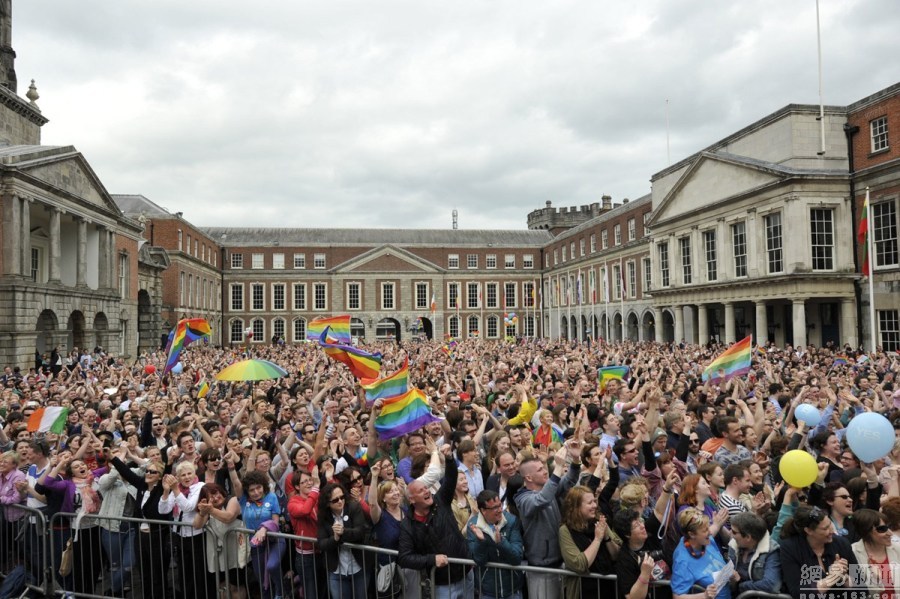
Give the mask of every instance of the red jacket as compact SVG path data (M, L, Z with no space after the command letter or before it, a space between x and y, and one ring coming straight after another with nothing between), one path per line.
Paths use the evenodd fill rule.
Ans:
M312 489L308 496L304 498L299 494L295 494L289 499L287 509L290 516L294 535L316 539L317 535L317 506L319 495L318 487ZM312 542L296 540L295 545L297 551L303 553L313 553L316 549L316 544Z

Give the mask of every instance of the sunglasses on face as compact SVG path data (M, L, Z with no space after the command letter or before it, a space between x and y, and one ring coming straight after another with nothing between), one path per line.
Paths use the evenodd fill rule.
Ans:
M888 525L884 524L880 524L880 525L875 526L874 530L877 532L882 534L890 531L890 527Z
M146 473L146 475L158 475L161 473L155 470L147 470Z
M316 432L315 429L309 429L302 432L305 434L313 434Z
M337 504L345 500L343 495L337 497L330 500L331 505L332 504Z

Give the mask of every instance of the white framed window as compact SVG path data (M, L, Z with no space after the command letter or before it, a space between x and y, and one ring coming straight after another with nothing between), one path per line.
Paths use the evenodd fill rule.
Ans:
M230 342L239 344L243 342L244 338L244 320L239 318L230 320L229 332L230 330Z
M559 263L559 259L558 248L554 248L553 253L553 264L554 266L558 264Z
M871 149L872 153L881 151L889 148L887 116L883 116L870 121Z
M498 317L494 315L489 315L486 319L486 337L494 339L498 337L499 335Z
M871 205L873 224L873 237L875 258L874 267L889 267L898 265L898 231L896 201L887 201Z
M186 244L185 251L186 254L190 255L191 251L192 236L189 234L187 234Z
M743 220L731 225L732 239L732 252L734 259L734 269L735 277L746 277L748 273L747 266L747 247L746 224Z
M512 269L516 268L516 258L514 254L506 254L504 263L506 269Z
M383 282L381 285L381 308L384 310L395 310L395 283L391 282Z
M285 332L285 320L282 318L275 318L272 322L273 333L273 337L284 340L286 339Z
M896 310L879 310L878 314L880 341L884 351L891 351L895 352L900 351L900 311Z
M346 305L348 310L361 310L361 283L357 282L347 282L347 300Z
M198 241L195 237L194 243L193 250L194 248L193 255L195 257L197 257L199 252L198 251Z
M584 237L579 240L579 243L580 257L584 257L585 255L585 248L586 246Z
M128 254L123 252L119 254L118 274L119 276L119 285L118 285L120 297L124 299L129 296L128 283L129 258ZM32 280L38 281L40 276L40 268L42 263L41 259L40 248L32 247Z
M276 311L283 311L286 307L286 285L283 283L274 283L272 286L272 309Z
M255 318L251 321L251 325L253 333L252 342L255 343L263 343L266 341L265 328L265 321L261 318Z
M604 249L608 249L608 230L604 228L601 232L601 249L606 250Z
M478 254L467 254L467 269L478 269Z
M264 284L260 283L253 283L251 286L251 311L261 311L265 309L265 304L264 300L265 296L264 292L265 288Z
M453 315L448 318L448 333L451 338L459 338L460 334L460 326L459 317Z
M515 337L517 334L517 324L508 324L504 327L505 329L505 333L506 337Z
M517 285L513 282L506 282L504 285L504 294L505 308L508 309L518 307L517 296Z
M626 267L628 291L628 298L636 298L636 264L633 260L626 263Z
M523 269L534 269L534 258L533 254L524 254L522 259Z
M427 282L415 282L415 305L417 310L425 310L430 308L429 285Z
M193 282L194 279L192 274L188 274L188 279L187 296L185 306L192 306L193 304L194 291Z
M231 311L244 311L244 289L243 284L238 283L230 285L231 305Z
M322 253L315 253L314 256L314 269L318 269L320 270L326 268L326 254Z
M476 309L480 307L480 283L472 282L467 283L466 304L468 309Z
M448 254L448 269L459 269L459 254Z
M642 296L651 290L652 283L652 279L651 258L642 258L642 265L643 283Z
M536 299L535 294L535 287L534 282L529 281L523 283L523 306L527 308L531 308L535 306Z
M486 269L497 269L497 254L488 254L486 257Z
M292 321L293 335L293 340L296 344L296 342L302 342L306 340L306 319L302 318L296 318Z
M498 306L498 283L494 282L489 282L485 284L485 293L486 307L490 309L496 309Z
M623 280L621 274L621 269L619 264L614 264L612 269L614 281L614 299L619 301L622 297L622 291L623 293L622 286Z
M833 221L834 213L833 209L813 208L810 212L812 271L834 270L834 225Z
M628 241L634 241L636 238L636 221L633 217L628 219L627 224L627 229Z
M456 282L448 283L448 294L447 299L448 301L447 308L455 310L460 307L459 303L460 299L460 283Z
M301 253L295 253L293 256L293 269L305 269L306 265L305 254Z
M251 257L251 269L264 269L264 254L260 253L253 253Z
M178 251L182 251L183 247L183 233L181 229L177 229L177 249Z
M658 253L661 279L661 286L664 288L669 287L670 283L669 258L668 247L668 242L662 242L657 244L657 249Z
M307 309L306 304L306 283L293 283L293 310L298 311Z
M478 338L480 333L480 326L479 317L476 315L470 315L467 319L467 337L472 338Z
M284 253L275 253L272 258L273 258L272 269L285 269L285 257Z
M526 315L522 321L523 323L523 334L527 337L535 337L535 317Z
M567 260L567 246L563 245L562 248L562 261L564 264Z
M689 236L679 238L679 247L682 265L682 282L687 285L692 283L691 245Z
M621 232L621 225L617 223L614 227L614 244L617 246L621 245L622 241Z
M705 255L706 269L706 275L707 281L712 282L717 280L717 241L716 232L713 228L703 232L704 251Z
M766 236L767 269L769 274L780 273L783 271L783 246L782 217L780 212L775 212L765 216L764 220Z
M314 300L313 309L315 311L323 311L327 309L327 283L323 282L313 283Z
M593 233L590 236L590 253L595 253L597 248L596 245L596 235L597 234Z
M575 242L571 240L570 245L570 255L572 260L576 260L576 249Z
M231 253L231 269L243 269L243 254L239 253Z

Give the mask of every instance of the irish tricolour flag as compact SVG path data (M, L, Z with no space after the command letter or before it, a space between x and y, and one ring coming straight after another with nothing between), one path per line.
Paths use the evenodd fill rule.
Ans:
M69 412L69 408L59 407L46 407L37 409L29 418L27 424L27 430L30 432L51 432L56 434L60 434L64 432L67 418Z

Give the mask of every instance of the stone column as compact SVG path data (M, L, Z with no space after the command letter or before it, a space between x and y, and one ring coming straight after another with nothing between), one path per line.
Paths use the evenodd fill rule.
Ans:
M21 264L21 202L15 194L5 194L3 198L3 258L4 274L18 276L22 275Z
M792 311L794 347L805 346L807 343L807 334L805 308L805 299L794 299L793 304Z
M109 238L107 234L107 229L101 225L98 228L99 237L98 250L99 255L98 266L98 289L103 290L110 288L110 272L109 267L110 265L108 257L109 253Z
M735 343L735 319L734 306L733 302L724 302L725 334L724 343Z
M684 327L683 306L673 306L674 318L674 342L678 345L684 337Z
M858 346L857 332L857 314L854 298L843 298L840 305L841 313L841 328L840 332L842 343L850 344L854 348Z
M20 198L21 202L21 257L22 273L27 279L31 279L31 242L30 237L31 233L30 210L30 200L26 198Z
M706 304L699 304L697 312L698 314L698 344L702 345L708 343L709 339L709 330L708 309Z
M86 287L87 261L87 221L81 217L76 217L77 231L77 252L76 275L76 287Z
M108 265L109 279L109 287L114 290L118 290L117 279L117 269L118 265L117 260L117 254L115 242L115 232L111 229L107 229L106 233L108 237L108 246L109 250L107 258L109 266Z
M756 341L757 345L764 345L767 340L768 331L767 314L766 303L762 301L755 302L756 312Z
M50 214L50 222L49 229L50 241L49 272L49 281L59 283L61 279L60 271L61 251L61 213L59 209L55 207L47 207Z

